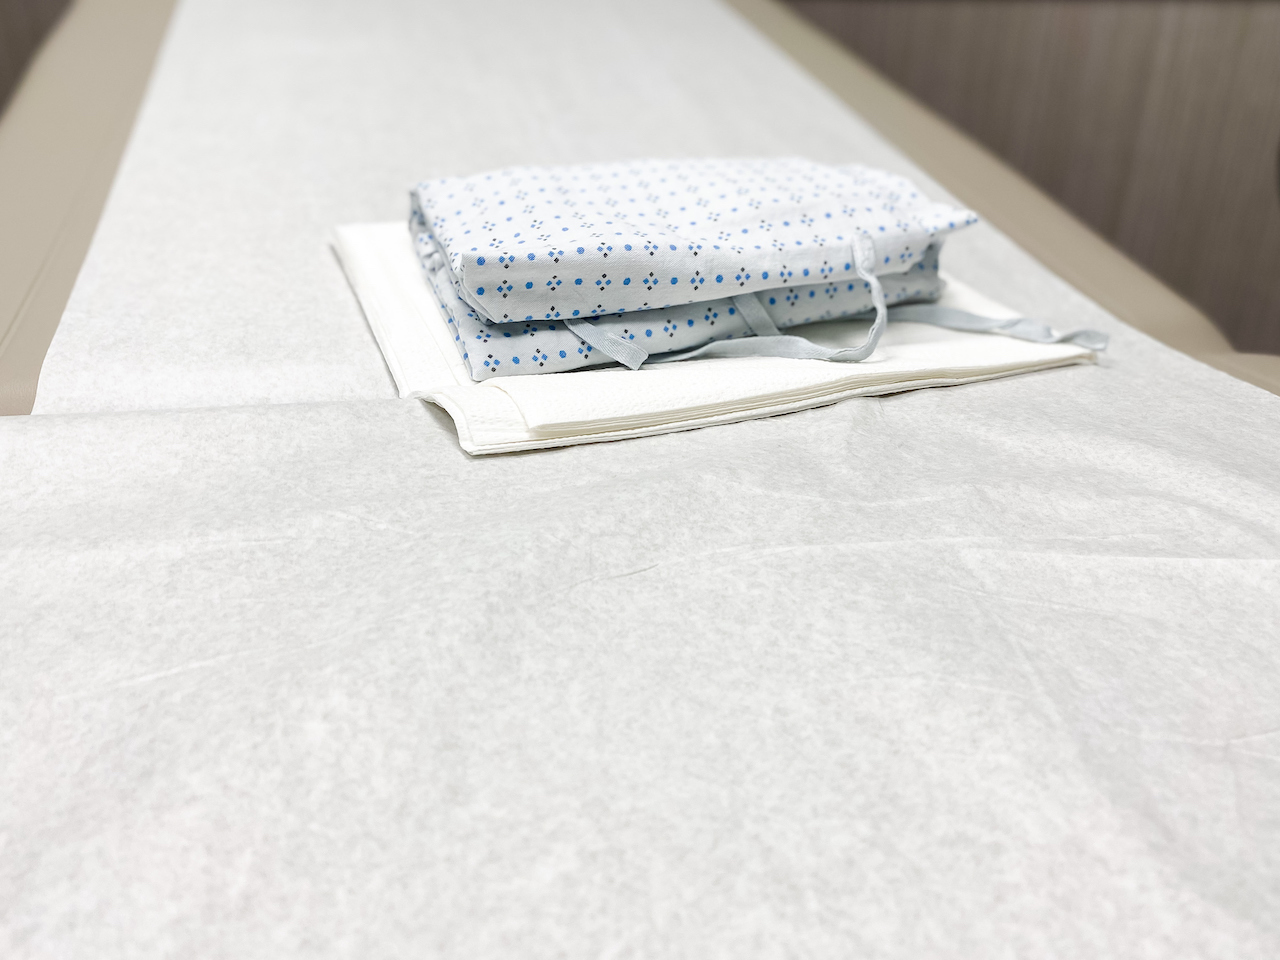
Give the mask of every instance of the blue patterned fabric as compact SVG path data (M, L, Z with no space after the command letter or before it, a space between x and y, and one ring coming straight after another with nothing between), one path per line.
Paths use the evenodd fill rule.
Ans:
M943 287L938 275L938 252L944 235L977 221L972 212L927 200L907 179L861 166L831 167L800 159L660 161L550 168L527 167L421 183L412 191L410 224L421 263L473 378L573 370L615 361L599 349L603 339L634 345L636 360L754 334L732 297L753 293L777 329L853 316L873 309L873 283L878 280L888 304L936 301Z

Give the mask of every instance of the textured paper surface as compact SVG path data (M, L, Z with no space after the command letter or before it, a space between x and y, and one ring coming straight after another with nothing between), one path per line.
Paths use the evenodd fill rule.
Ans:
M124 411L0 420L0 955L7 957L960 957L1272 957L1280 954L1280 400L1176 354L1116 323L988 230L947 251L947 267L1026 314L1114 334L1101 364L875 399L692 432L527 454L468 458L444 412L400 399L323 239L329 223L399 218L405 182L458 168L658 151L757 154L777 134L779 151L890 163L894 156L727 13L692 1L666 6L455 4L194 1L183 5L51 369L49 408ZM416 99L425 89L453 104L480 95L493 109L447 109ZM609 74L564 50L606 50ZM364 394L368 401L272 404ZM168 404L220 409L126 410Z
M1134 376L1094 366L876 399L686 433L503 457L468 458L445 415L413 400L11 420L0 423L4 671L0 671L0 939L5 957L198 956L940 956L1269 957L1280 944L1280 651L1275 640L1280 614L1280 400L1186 360L1151 351L1157 370Z

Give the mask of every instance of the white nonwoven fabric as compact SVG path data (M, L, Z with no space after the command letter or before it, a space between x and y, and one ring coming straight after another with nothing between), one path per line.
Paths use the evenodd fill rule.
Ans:
M453 416L463 448L472 454L495 453L648 435L780 414L855 397L971 382L1096 360L1093 351L1071 343L1035 343L997 335L961 332L918 323L891 322L873 355L858 364L765 357L698 359L631 370L617 367L475 382L461 352L455 347L454 318L445 315L423 277L403 223L340 226L334 232L334 247L392 371L402 398L422 398L439 404ZM864 342L869 321L825 322L797 327L807 338L832 349ZM1011 318L1017 314L953 279L938 304L992 317Z
M447 958L730 957L1147 957L1234 960L1280 954L1280 454L1280 400L1146 341L1101 365L850 402L709 429L525 454L468 458L446 414L417 401L257 406L183 412L7 418L0 423L0 831L0 951L6 958L435 956Z
M88 261L47 361L37 402L44 411L105 412L0 419L0 949L6 958L301 957L1072 957L1244 958L1280 956L1280 451L1280 400L1131 331L984 223L947 240L947 271L1029 317L1113 335L1100 363L970 385L873 397L702 430L522 454L467 457L446 413L402 399L326 241L331 224L400 220L406 184L424 176L640 156L793 155L895 169L939 199L947 195L733 12L713 2L581 3L265 0L182 0Z

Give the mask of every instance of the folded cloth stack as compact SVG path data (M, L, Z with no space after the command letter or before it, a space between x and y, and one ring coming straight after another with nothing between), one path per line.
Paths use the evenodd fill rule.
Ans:
M416 251L472 378L569 371L617 361L635 369L647 361L748 353L858 361L872 354L886 319L887 305L934 302L942 292L937 259L944 235L977 221L973 212L928 200L905 178L862 166L831 167L801 159L735 160L644 161L640 162L544 168L525 167L421 183L413 190L410 225ZM876 318L865 344L831 351L779 332L798 325L873 313ZM750 337L770 337L769 343L730 344ZM916 315L910 319L942 323L938 316Z
M402 222L339 225L333 232L332 245L366 316L402 398L421 398L441 406L453 417L463 449L472 454L489 454L645 436L797 411L849 398L960 384L1096 361L1096 352L1084 339L1105 337L1085 331L1061 337L1044 324L1028 320L955 278L945 278L945 289L938 303L898 306L873 355L858 363L805 362L775 353L674 363L648 362L635 372L615 363L557 376L492 376L477 383L428 283L423 283L421 264ZM813 349L840 352L865 341L872 321L854 319L808 324L793 334L716 341L698 350L794 341ZM914 311L930 311L925 323L913 322ZM990 336L990 330L1014 335Z
M421 184L414 191L409 235L401 222L336 226L331 242L403 398L427 399L448 411L469 454L489 454L644 436L793 412L849 398L973 382L1095 361L1107 338L1088 329L1061 334L938 272L941 238L976 219L970 212L930 202L905 179L862 167L830 168L800 160L720 160L517 169ZM577 375L552 377L516 375L576 371ZM863 362L799 363L809 359Z

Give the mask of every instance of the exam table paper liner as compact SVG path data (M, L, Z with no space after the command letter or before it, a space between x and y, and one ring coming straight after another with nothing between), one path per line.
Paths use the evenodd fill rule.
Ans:
M908 322L891 322L875 353L864 362L847 364L769 357L701 359L631 371L617 367L477 383L471 379L423 278L404 224L398 223L344 225L335 229L332 244L379 343L402 398L420 398L440 405L453 417L463 449L472 454L508 452L663 433L796 411L856 396L880 395L927 387L959 384L1093 361L1095 354L1076 344L1041 344L990 334L975 334ZM1012 317L1017 314L951 278L942 304L993 317ZM843 320L805 328L803 335L829 347L862 342L868 322Z

